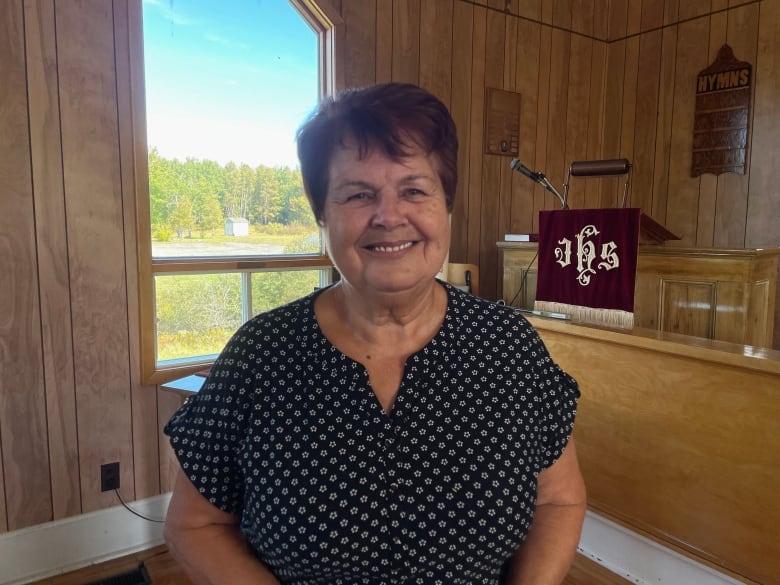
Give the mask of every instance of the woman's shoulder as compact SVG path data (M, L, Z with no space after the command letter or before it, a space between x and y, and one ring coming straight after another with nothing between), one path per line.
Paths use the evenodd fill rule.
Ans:
M317 333L318 327L313 310L314 299L319 291L310 294L256 315L249 319L236 330L222 352L234 356L257 356L259 350L264 354L270 352L278 355L300 350L302 346L312 344L318 338Z
M533 329L531 325L520 312L502 302L492 301L461 290L447 283L443 283L448 292L449 306L454 317L460 320L475 321L486 321L514 328Z
M260 313L251 318L242 325L239 331L243 330L247 332L263 332L278 333L282 331L293 331L301 328L305 329L315 324L313 308L314 300L321 290L317 290L307 295Z

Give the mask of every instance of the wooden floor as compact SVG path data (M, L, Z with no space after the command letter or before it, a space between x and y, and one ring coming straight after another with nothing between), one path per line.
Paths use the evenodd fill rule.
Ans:
M88 567L69 573L48 578L32 585L84 585L128 571L136 569L140 562L144 563L154 585L192 585L191 581L184 575L174 559L170 555L165 546L160 546L142 552ZM629 581L623 579L583 556L578 554L573 566L563 585L630 585Z

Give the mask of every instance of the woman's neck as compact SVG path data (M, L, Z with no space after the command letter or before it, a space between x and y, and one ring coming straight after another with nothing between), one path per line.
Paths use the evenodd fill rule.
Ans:
M391 339L397 336L408 340L420 337L430 338L438 329L443 319L447 304L446 290L433 279L421 290L407 291L400 293L365 294L342 281L331 289L333 308L338 316L351 330L355 336L365 342L372 344L379 342L387 343Z

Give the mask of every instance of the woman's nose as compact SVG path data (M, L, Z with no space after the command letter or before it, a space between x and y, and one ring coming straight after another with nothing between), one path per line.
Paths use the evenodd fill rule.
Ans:
M374 216L372 222L374 225L383 226L386 228L391 228L401 224L405 221L402 205L402 201L397 197L393 195L380 195L377 199Z

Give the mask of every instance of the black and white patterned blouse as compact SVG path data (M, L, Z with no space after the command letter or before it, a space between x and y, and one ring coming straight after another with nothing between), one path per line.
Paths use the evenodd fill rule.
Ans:
M372 391L365 368L336 349L323 336L312 310L316 293L254 318L241 327L221 354L204 385L169 421L165 430L182 467L196 487L218 508L240 516L241 531L262 560L284 584L499 584L503 564L524 539L534 514L537 474L559 458L572 431L578 394L577 383L554 363L533 328L516 312L445 285L449 299L445 319L434 339L408 359L392 413L386 416Z

